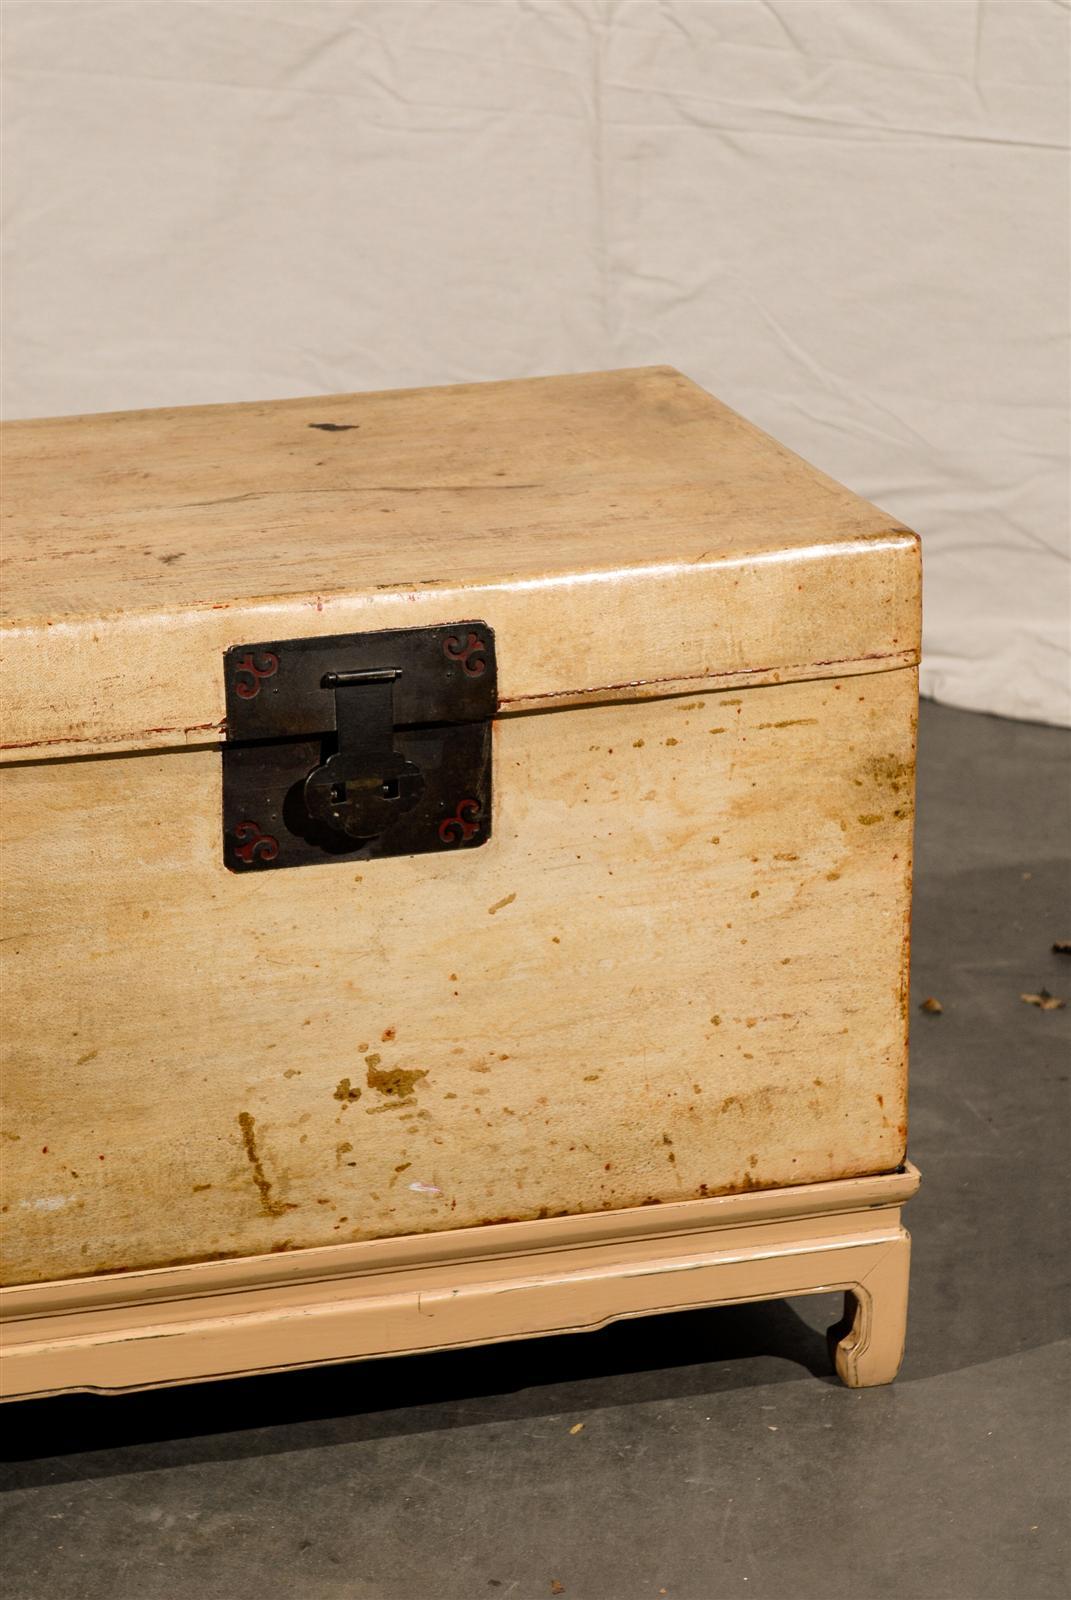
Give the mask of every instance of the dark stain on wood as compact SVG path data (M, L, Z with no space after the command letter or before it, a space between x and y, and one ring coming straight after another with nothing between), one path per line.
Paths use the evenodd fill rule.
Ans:
M401 1100L411 1095L417 1082L426 1078L429 1073L424 1069L408 1069L397 1067L382 1070L380 1066L381 1057L374 1053L366 1057L367 1079L368 1086L385 1096L396 1100Z
M297 1207L273 1198L271 1181L266 1176L256 1143L255 1120L249 1112L241 1112L237 1118L246 1154L251 1167L253 1180L259 1194L261 1207L265 1215L276 1218Z

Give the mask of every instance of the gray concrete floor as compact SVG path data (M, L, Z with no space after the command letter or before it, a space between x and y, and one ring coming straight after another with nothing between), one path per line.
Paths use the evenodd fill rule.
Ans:
M6 1600L343 1600L543 1600L558 1583L572 1600L1067 1600L1069 1381L1067 1147L1070 1010L1044 1013L1019 1001L1021 990L1071 993L1071 960L1049 953L1053 939L1071 937L1068 851L1071 741L1065 733L927 706L923 707L913 1003L932 993L944 1003L941 1017L914 1013L911 1150L925 1181L908 1214L915 1247L908 1357L896 1386L853 1394L831 1379L821 1332L837 1309L825 1298L646 1319L592 1334L113 1399L77 1397L7 1408Z

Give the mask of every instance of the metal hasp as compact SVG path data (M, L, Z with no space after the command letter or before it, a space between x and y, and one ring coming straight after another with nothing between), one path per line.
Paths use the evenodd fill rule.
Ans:
M491 832L491 720L498 706L494 633L485 623L472 620L443 626L238 645L225 652L226 738L222 752L224 865L237 873L328 862L476 848Z

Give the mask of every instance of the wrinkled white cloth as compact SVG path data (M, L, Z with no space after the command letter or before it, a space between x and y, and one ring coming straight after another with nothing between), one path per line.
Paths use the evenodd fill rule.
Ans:
M1067 482L1067 7L1055 0L252 0L6 0L4 414L20 416L434 383L661 362L675 364L792 447L923 532L927 556L924 690L952 704L1054 722L1071 722L1071 630Z

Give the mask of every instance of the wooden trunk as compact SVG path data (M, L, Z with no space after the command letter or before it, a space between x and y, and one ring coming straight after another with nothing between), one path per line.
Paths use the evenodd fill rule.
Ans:
M856 1211L906 1198L906 1002L919 614L917 538L777 445L669 368L488 385L8 424L5 430L5 536L3 1281L8 1308L8 1393L154 1382L548 1329L529 1309L413 1340L393 1337L390 1316L287 1357L288 1320L324 1304L288 1286L372 1274L378 1306L387 1269L428 1287L445 1268L487 1288L485 1238L497 1259L600 1249L611 1278L675 1223L674 1240L755 1221L775 1228L769 1256L799 1254L790 1219ZM243 644L469 623L493 630L498 671L488 834L477 848L373 858L348 850L290 870L236 872L221 827L226 651ZM235 1332L195 1360L93 1363L158 1322L160 1301L209 1293L224 1264L249 1295L273 1291L275 1355ZM583 1278L561 1293L550 1326L579 1326L649 1306L627 1292L593 1316ZM895 1217L867 1265L907 1243ZM822 1269L811 1288L862 1283ZM774 1212L764 1194L798 1196Z

